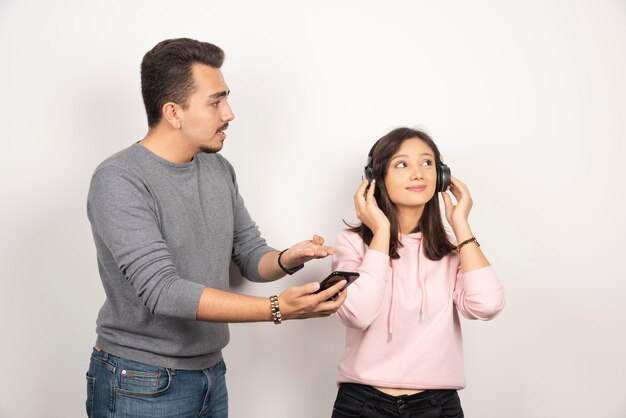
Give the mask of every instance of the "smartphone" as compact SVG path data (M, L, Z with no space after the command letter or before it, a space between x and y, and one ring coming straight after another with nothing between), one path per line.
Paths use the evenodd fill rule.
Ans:
M338 271L332 271L320 284L320 289L313 293L317 294L331 287L340 281L345 279L347 282L342 291L346 288L352 283L359 277L359 273L354 272ZM339 295L335 293L335 295L326 300L328 301L332 300Z

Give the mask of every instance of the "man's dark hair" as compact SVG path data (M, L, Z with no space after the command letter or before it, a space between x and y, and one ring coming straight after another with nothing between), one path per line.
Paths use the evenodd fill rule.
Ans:
M373 147L371 166L373 177L376 181L376 188L374 194L377 204L389 220L391 233L389 251L390 258L399 259L398 249L402 244L398 238L399 228L396 207L389 197L386 189L385 180L391 159L403 143L409 139L416 138L424 142L434 153L436 167L442 161L441 155L435 143L430 136L423 131L409 128L396 128L378 140ZM418 224L412 232L422 232L425 256L432 260L439 260L451 252L456 248L448 239L442 220L439 205L438 195L436 191L433 196L425 205L424 210ZM373 232L363 223L356 226L349 225L351 231L358 233L366 244L370 244L373 238Z
M162 115L162 108L165 103L172 102L181 105L185 110L188 106L188 99L194 88L193 73L192 69L194 64L198 63L207 65L216 68L220 68L224 60L224 52L218 47L212 44L187 38L168 39L159 43L146 53L141 64L141 88L148 121L148 125L151 129L160 122Z

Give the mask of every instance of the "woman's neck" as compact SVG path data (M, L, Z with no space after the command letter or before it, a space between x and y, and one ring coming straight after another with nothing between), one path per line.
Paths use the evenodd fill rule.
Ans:
M398 222L399 232L404 235L408 235L414 231L419 223L424 209L424 205L419 207L414 207L406 208L398 207L396 213L397 218Z

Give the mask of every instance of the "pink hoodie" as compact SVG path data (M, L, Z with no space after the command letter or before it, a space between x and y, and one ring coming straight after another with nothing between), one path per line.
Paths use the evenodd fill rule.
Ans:
M348 289L347 299L338 312L339 319L346 327L346 348L338 366L339 374L338 382L350 382L390 388L429 389L460 389L465 387L462 341L458 312L468 319L488 320L497 316L504 306L504 290L491 266L464 273L460 272L460 258L453 253L437 261L428 260L423 252L421 232L400 236L403 246L399 250L400 259L394 260L382 252L369 250L358 234L346 230L339 234L333 262L333 270L356 271L361 275Z

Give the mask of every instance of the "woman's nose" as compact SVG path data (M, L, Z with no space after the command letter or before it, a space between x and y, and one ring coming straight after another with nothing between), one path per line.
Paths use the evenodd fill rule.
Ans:
M416 169L412 171L411 176L411 180L421 180L424 178L420 168L416 168Z

